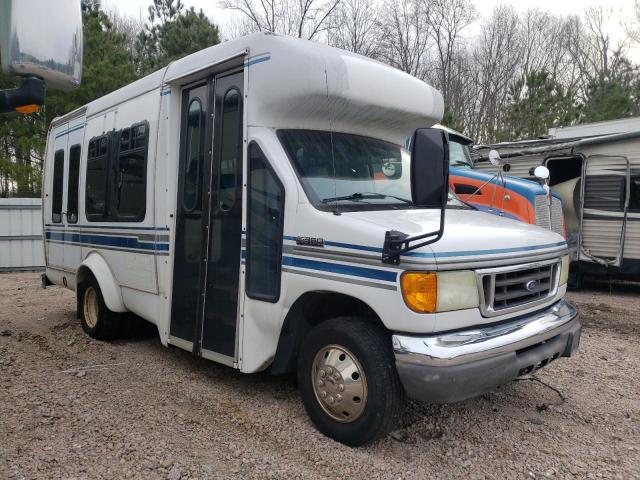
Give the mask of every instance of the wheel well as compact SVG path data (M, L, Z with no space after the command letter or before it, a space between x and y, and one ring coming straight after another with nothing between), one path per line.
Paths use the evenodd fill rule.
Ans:
M274 360L271 366L271 372L275 374L289 373L295 370L300 345L309 331L314 327L324 321L340 316L357 316L382 325L380 318L371 307L361 300L351 296L334 292L315 291L305 293L295 301L284 320Z
M94 277L95 278L92 272L88 267L83 265L78 270L76 274L76 288L90 277Z

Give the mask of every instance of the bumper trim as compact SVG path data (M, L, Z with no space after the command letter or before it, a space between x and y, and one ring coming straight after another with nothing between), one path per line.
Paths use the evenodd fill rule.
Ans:
M435 366L448 366L461 364L493 357L503 353L517 351L537 344L571 329L579 321L577 308L562 299L550 307L534 314L508 323L474 329L429 336L419 336L395 334L392 336L393 348L398 362Z
M470 330L446 333L424 337L400 335L393 335L397 371L408 396L418 400L439 403L455 402L476 396L544 366L558 358L571 356L579 345L581 329L577 309L563 300L540 312L508 323Z

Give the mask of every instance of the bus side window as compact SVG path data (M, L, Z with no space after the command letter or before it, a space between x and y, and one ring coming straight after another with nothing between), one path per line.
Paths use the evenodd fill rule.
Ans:
M67 193L67 223L78 223L78 199L79 177L81 145L77 144L71 147L69 153L69 173Z
M101 221L106 218L107 210L107 192L108 170L109 137L106 135L90 140L87 161L87 166L85 184L86 193L85 208L86 216L89 221Z
M116 218L110 219L114 221L134 221L138 222L144 220L146 209L146 175L148 128L147 122L143 122L121 131L120 136L119 151L116 162L116 169L115 190L112 204Z
M56 150L54 157L53 179L52 186L52 209L51 218L53 223L61 223L62 221L63 182L64 180L64 150Z
M282 184L267 162L266 158L258 145L253 142L249 148L249 172L248 195L247 224L247 282L246 292L249 297L256 299L275 303L279 300L281 280L282 246L284 218L284 206L285 192Z

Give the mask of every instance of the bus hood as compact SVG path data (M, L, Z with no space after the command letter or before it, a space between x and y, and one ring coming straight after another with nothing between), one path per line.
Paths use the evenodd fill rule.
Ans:
M522 263L544 256L563 253L567 248L566 243L560 235L539 227L503 218L476 210L467 209L447 208L445 215L445 227L443 237L434 243L403 255L401 265L420 263L435 264L440 267L446 264L476 263L497 265L507 263ZM420 209L421 210L390 210L359 212L344 212L341 216L350 218L348 231L353 231L353 237L358 237L365 231L369 237L375 229L381 246L386 231L395 230L406 234L410 237L439 230L440 211Z

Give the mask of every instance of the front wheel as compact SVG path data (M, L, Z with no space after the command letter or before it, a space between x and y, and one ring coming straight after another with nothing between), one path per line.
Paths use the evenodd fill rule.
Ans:
M371 321L354 317L339 317L322 323L311 331L304 341L298 363L298 381L305 409L315 425L324 434L344 444L358 446L384 436L397 426L401 417L404 395L397 373L389 336L382 327Z

